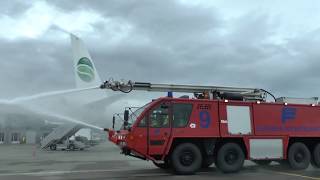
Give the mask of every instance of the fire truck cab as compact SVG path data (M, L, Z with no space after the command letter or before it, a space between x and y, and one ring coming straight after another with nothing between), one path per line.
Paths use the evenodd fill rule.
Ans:
M280 98L275 102L269 102L257 100L244 101L234 97L228 99L220 99L179 98L167 97L159 98L147 104L130 115L127 119L134 119L134 122L123 130L121 136L122 143L121 148L124 154L151 161L160 168L172 168L177 174L192 174L196 172L202 167L208 167L213 163L222 171L227 173L240 171L245 160L251 160L261 165L267 165L272 161L276 161L282 164L287 164L294 169L306 169L310 163L315 167L320 167L320 105L313 103L306 103L290 102ZM112 134L113 130L109 130L109 135Z

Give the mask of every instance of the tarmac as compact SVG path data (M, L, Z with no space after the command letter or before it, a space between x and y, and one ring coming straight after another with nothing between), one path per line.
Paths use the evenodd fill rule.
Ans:
M121 155L118 147L110 143L106 142L83 151L56 151L42 150L38 147L33 145L0 145L0 180L59 180L66 179L70 180L81 179L99 180L126 179L147 179L160 180L175 179L192 180L196 179L235 180L272 180L280 179L287 180L299 180L303 179L316 180L320 180L320 169L315 169L310 166L307 170L301 171L295 171L282 167L276 163L266 167L262 167L255 164L250 161L246 161L244 167L240 172L231 174L225 174L218 170L214 165L209 168L202 170L196 174L187 176L175 175L171 171L167 171L157 168L149 161L145 161Z

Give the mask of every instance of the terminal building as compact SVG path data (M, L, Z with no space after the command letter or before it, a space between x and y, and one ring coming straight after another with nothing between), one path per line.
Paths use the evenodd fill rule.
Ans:
M55 128L59 128L59 126L63 126L65 122L57 121L53 121L52 119L44 120L43 117L36 117L28 116L21 114L17 114L11 113L13 114L2 114L0 117L0 144L40 144L42 139L52 132ZM98 131L84 127L84 128L77 132L74 136L83 136L90 140L104 141L106 139L106 135L104 132Z
M60 124L57 123L49 123L48 121L41 119L34 118L30 118L30 117L18 114L6 114L0 116L0 144L36 144L40 143L41 139L47 135L55 128Z

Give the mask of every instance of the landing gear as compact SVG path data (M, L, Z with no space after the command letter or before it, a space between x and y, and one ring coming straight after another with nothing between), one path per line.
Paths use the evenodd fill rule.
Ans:
M225 173L230 173L239 171L242 167L245 159L245 156L243 151L239 145L235 143L226 143L218 150L217 159L216 163L217 167Z
M171 160L173 168L178 174L194 174L201 167L202 163L202 156L201 152L197 146L191 143L185 143L178 145L173 151L173 152L171 156Z
M300 170L306 169L309 165L311 160L311 154L309 150L305 144L298 142L296 142L290 146L288 154L288 160L289 164L293 169Z

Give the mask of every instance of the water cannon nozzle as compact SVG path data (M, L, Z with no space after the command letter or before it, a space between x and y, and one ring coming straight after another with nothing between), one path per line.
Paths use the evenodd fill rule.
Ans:
M108 82L109 81L105 81L105 82L101 84L99 88L102 89L106 89L106 85Z

